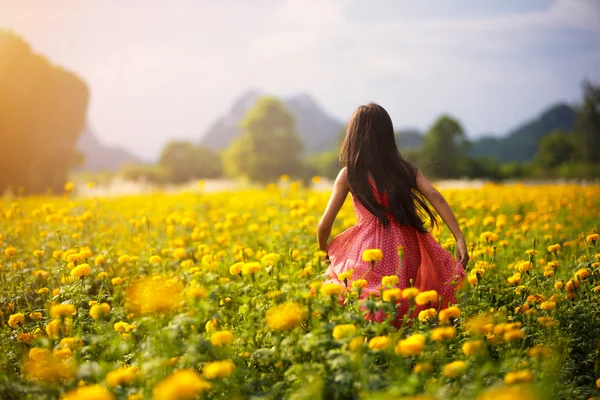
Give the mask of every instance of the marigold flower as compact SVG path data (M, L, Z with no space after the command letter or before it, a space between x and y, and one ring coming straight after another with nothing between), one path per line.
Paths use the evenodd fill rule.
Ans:
M459 317L461 312L458 306L452 306L447 308L440 311L438 315L438 318L441 324L450 323L450 318L454 319Z
M598 233L594 233L586 236L586 241L590 243L594 243L598 241L600 241L600 236Z
M115 370L109 372L105 377L105 381L107 386L112 387L121 386L125 384L129 384L135 380L139 371L137 367L129 366L131 367L122 367Z
M251 262L249 263L245 263L242 267L242 271L243 275L250 275L255 273L261 270L263 265L259 262Z
M17 254L17 249L16 248L12 246L8 246L4 251L5 256L10 257L11 257Z
M510 385L516 383L530 382L533 378L533 373L529 370L520 370L522 371L511 372L507 373L504 378L504 380L505 384Z
M306 316L304 308L301 304L293 302L287 302L276 306L268 310L266 314L266 324L269 329L274 330L287 330L299 325Z
M356 326L352 324L339 324L341 325L336 325L333 329L332 333L332 337L335 339L340 339L354 335L356 331Z
M112 278L111 281L112 285L116 285L115 286L122 284L123 280L121 277L114 277L116 278Z
M229 270L231 275L236 275L242 273L242 267L243 267L245 263L243 262L238 262L230 266Z
M560 290L563 289L564 285L562 281L557 281L556 283L555 281L554 287L556 290Z
M395 349L395 353L401 355L405 357L419 355L422 351L424 347L426 341L426 337L421 334L413 334L405 339L401 340L396 344Z
M561 248L560 244L553 244L548 247L548 251L552 253L557 253L559 252Z
M377 337L373 337L368 343L368 346L370 350L377 351L384 350L389 347L391 343L390 338L387 336L375 336Z
M419 294L419 290L418 288L410 287L402 290L402 298L405 299L410 299L414 298Z
M350 351L354 351L356 350L364 344L365 338L362 336L358 336L360 337L355 337L351 339L348 343L348 348Z
M152 264L159 264L162 260L162 258L158 255L154 255L149 257L149 262Z
M38 321L42 319L43 317L41 312L31 312L29 315L31 319Z
M556 303L552 301L545 301L540 304L540 309L547 311L550 311L555 309L556 307Z
M227 330L223 331L219 331L211 333L210 342L215 346L222 346L227 345L233 342L234 340L234 336L232 332Z
M583 280L587 278L591 275L591 270L588 268L582 268L575 272L574 276L580 279L578 280Z
M527 350L527 353L529 357L538 357L545 356L548 354L548 350L542 345L537 345Z
M227 377L232 374L235 368L235 364L230 360L223 360L221 361L215 361L206 363L203 368L203 376L208 379L214 379L223 378Z
M368 282L364 279L359 279L352 282L352 287L357 289L359 288L363 288L368 286Z
M107 303L103 303L99 304L96 304L92 306L91 307L89 313L91 317L95 320L97 320L109 314L111 309L110 305Z
M503 337L504 341L509 342L518 340L524 338L524 331L521 329L513 329L515 330L511 330L504 332Z
M419 374L422 372L431 371L432 369L432 365L429 363L425 362L421 362L416 364L413 369L413 373L418 374Z
M66 303L68 304L61 304L51 307L50 314L53 318L62 318L71 316L77 313L76 312L75 305L71 304Z
M72 330L72 321L69 317L64 319L55 319L49 322L46 326L46 332L50 338L57 338L62 335L69 335Z
M353 276L354 271L353 269L349 269L349 270L343 272L339 274L338 275L338 280L343 282L345 280L351 280Z
M447 377L457 377L462 375L466 372L467 366L465 362L463 361L455 361L448 364L446 364L443 368L443 375Z
M437 315L437 311L433 308L428 308L430 309L426 309L419 312L418 317L419 321L424 322L428 321L432 319Z
M478 283L478 277L475 275L468 275L467 280L470 285L477 285Z
M482 340L471 340L473 341L468 341L464 343L462 347L462 351L465 355L469 356L481 353L484 349L484 344Z
M450 326L446 327L440 327L436 328L431 331L430 336L431 340L439 342L440 341L451 339L455 337L456 337L456 331L454 327Z
M91 270L89 264L86 263L78 265L71 270L70 275L73 277L83 278L89 275Z
M320 291L322 294L327 295L338 295L344 292L344 288L342 285L335 283L326 283L321 286Z
M384 290L382 295L383 301L394 302L392 301L398 300L401 298L402 294L402 290L399 288L394 288L390 289Z
M438 301L438 293L434 290L430 290L428 291L422 292L417 295L415 299L416 303L419 305L425 305L429 303L436 302Z
M212 387L211 383L204 380L196 371L189 369L183 369L175 372L165 379L157 384L153 391L153 399L158 400L192 399L196 397L200 394L208 390Z
M375 262L379 261L383 258L383 254L381 250L379 249L369 249L362 252L362 260L368 262Z
M394 275L389 275L391 276L386 276L382 277L382 286L386 287L389 286L393 286L397 285L398 281L398 276Z
M23 325L25 320L25 318L24 314L20 313L16 313L11 315L10 316L8 322L9 327L13 328L14 329L18 327L19 325Z

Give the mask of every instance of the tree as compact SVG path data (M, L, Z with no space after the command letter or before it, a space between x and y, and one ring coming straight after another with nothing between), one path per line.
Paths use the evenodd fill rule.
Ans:
M466 154L468 147L468 143L465 137L463 128L458 121L447 115L442 115L433 125L425 135L422 155L425 161L428 165L426 169L435 177L456 177L460 175L462 166L467 158Z
M223 168L220 156L204 146L197 146L188 141L171 141L165 147L162 152L159 163L162 168L164 168L167 173L169 181L173 183L183 183L198 179L209 178L217 178L222 176L223 172Z
M540 141L538 147L538 151L535 156L534 161L537 166L544 168L555 168L567 162L572 161L577 151L576 145L574 141L574 136L561 131L554 131Z
M595 85L588 81L583 82L584 96L583 103L578 111L575 127L575 133L582 138L582 152L585 161L595 164L600 164L600 86Z
M282 102L273 97L263 97L250 109L241 123L242 134L237 137L223 154L226 173L231 176L244 176L252 181L263 182L273 181L283 174L295 176L302 175L302 164L300 156L302 149L302 145L296 133L293 115L286 108Z
M88 89L85 83L72 73L53 65L45 57L33 53L26 41L11 33L0 30L0 133L2 140L0 147L0 193L10 187L22 187L26 193L42 192L48 189L61 192L71 168L82 162L82 156L76 151L76 143L84 127L89 97Z

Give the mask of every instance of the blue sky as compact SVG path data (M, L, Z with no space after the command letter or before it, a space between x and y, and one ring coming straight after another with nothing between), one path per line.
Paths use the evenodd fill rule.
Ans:
M580 100L583 77L600 83L600 0L430 0L426 1L390 0L255 0L251 1L159 0L107 0L92 2L73 0L0 0L0 26L22 35L36 51L44 54L53 62L78 73L90 85L92 96L87 118L103 143L122 146L147 159L155 159L169 138L197 139L213 120L227 110L236 97L253 87L281 96L307 91L332 115L343 121L357 105L374 100L388 109L397 128L412 127L426 129L441 112L457 116L472 139L483 133L504 133L554 102Z

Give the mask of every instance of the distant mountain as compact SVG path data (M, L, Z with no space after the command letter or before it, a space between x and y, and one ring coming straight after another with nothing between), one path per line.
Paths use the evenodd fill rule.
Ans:
M321 106L307 93L302 93L282 100L289 110L294 114L296 125L296 131L304 146L304 151L309 153L333 147L336 143L337 136L343 125L325 112ZM239 125L249 109L253 106L259 98L266 94L259 91L249 91L240 97L226 114L215 121L211 127L201 136L200 143L215 151L224 150L241 132Z
M538 145L539 141L554 130L570 131L574 127L576 116L576 111L570 106L566 104L557 104L545 110L545 111L538 117L522 125L510 132L505 137L495 137L489 136L483 137L473 142L469 152L471 157L487 157L494 158L503 163L508 162L526 162L532 160L538 149Z
M84 165L77 169L93 172L102 171L116 171L126 164L141 164L140 160L128 152L120 148L107 146L101 143L96 137L88 125L86 126L77 143L77 150L84 154Z
M407 149L419 148L423 146L424 137L423 133L415 129L406 129L404 130L400 130L395 132L396 144L401 151Z

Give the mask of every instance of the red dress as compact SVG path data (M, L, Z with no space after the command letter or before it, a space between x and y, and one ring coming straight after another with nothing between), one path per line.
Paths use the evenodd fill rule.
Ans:
M399 224L389 212L390 224L386 227L358 201L356 197L352 196L354 210L357 216L357 224L349 228L334 238L328 249L330 264L326 272L328 278L326 282L344 283L338 280L337 275L350 269L354 270L352 280L365 279L369 285L362 290L360 298L365 299L372 293L378 296L383 276L398 275L398 287L402 289L412 286L409 280L413 279L413 286L422 291L435 290L442 300L442 309L455 302L456 282L461 283L465 276L464 267L427 232L422 232L411 226ZM362 252L368 249L380 249L383 254L383 259L375 263L370 272L370 262L362 261ZM397 303L397 321L401 320L408 310L409 300L402 300ZM376 200L387 207L387 195L380 196L372 183ZM425 306L417 306L410 316L415 316L421 309L433 307L439 310L439 303ZM381 311L374 316L375 321L385 320L385 314ZM399 246L404 247L404 255L400 266ZM366 318L371 319L374 317L367 312ZM351 282L347 282L350 289Z

